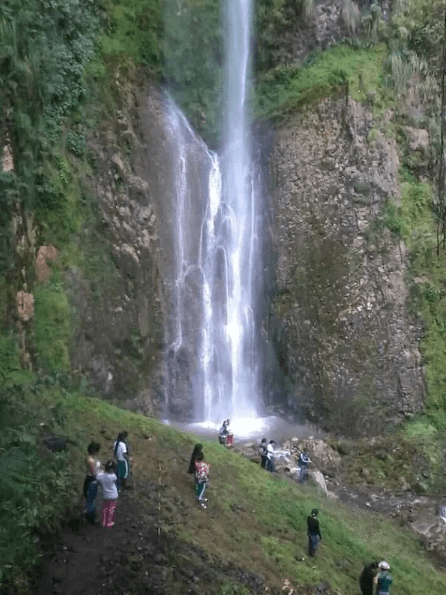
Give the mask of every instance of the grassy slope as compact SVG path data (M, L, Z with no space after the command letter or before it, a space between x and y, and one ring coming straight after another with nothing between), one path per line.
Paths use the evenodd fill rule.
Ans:
M398 593L409 595L418 593L421 584L430 593L446 592L446 577L435 570L427 559L416 538L378 515L360 513L318 495L307 486L303 487L264 472L258 466L212 442L205 442L205 455L211 466L212 485L209 489L209 507L205 513L195 507L191 478L186 472L189 456L196 438L142 416L120 410L102 401L58 388L40 390L36 398L22 404L29 414L30 433L39 445L38 433L49 432L69 437L70 442L66 457L58 455L58 474L63 476L62 462L71 472L71 485L61 482L51 488L51 508L60 512L69 503L77 510L84 471L84 454L89 440L98 440L102 445L102 459L108 458L115 437L122 428L128 429L134 458L136 482L159 480L164 487L160 514L162 530L170 531L200 547L214 559L265 575L267 584L280 588L287 577L294 584L314 584L328 579L335 593L357 595L357 576L366 560L386 558L391 564ZM313 506L319 507L323 540L319 555L315 560L308 559L306 552L305 518ZM4 532L1 546L3 550L15 542L17 571L22 558L20 548L30 551L32 532L16 541L16 525L5 517L3 507L2 524ZM42 458L46 467L52 466L54 455ZM140 494L141 507L146 505L144 494Z

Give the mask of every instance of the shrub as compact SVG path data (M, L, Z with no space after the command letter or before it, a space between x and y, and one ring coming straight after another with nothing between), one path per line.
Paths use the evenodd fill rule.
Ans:
M68 370L70 365L69 346L71 335L71 313L67 297L62 288L52 284L38 286L35 292L35 316L34 323L35 345L39 360L44 369L49 372L54 372L58 370Z

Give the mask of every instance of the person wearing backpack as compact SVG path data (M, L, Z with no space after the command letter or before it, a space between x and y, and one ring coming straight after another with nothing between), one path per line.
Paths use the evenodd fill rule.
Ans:
M266 455L268 454L267 449L267 442L266 438L263 438L259 447L259 453L261 457L261 468L266 469L267 465L268 456Z
M210 464L206 463L203 459L204 459L203 453L199 452L196 457L195 466L196 495L198 503L202 508L206 508L207 497L205 498L206 487L209 480Z

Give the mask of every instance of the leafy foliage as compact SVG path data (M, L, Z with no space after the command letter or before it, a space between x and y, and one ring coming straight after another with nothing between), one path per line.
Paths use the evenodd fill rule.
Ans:
M330 50L312 57L307 65L286 67L279 67L269 72L260 80L256 90L255 111L259 116L270 116L281 117L288 112L294 111L297 107L315 99L331 95L339 88L348 85L351 93L355 98L366 100L369 93L379 89L381 82L383 61L386 53L385 45L378 45L372 50L357 48L346 45L339 45Z
M69 343L71 336L70 309L67 297L61 285L52 284L38 286L35 292L35 318L34 322L35 336L35 345L39 360L46 371L51 372L58 370L67 370L70 364L69 351Z

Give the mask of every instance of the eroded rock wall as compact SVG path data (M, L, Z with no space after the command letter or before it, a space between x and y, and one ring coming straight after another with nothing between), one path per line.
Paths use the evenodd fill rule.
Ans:
M403 242L395 238L383 222L387 200L399 197L398 154L395 142L378 132L375 139L369 142L368 134L373 124L371 109L348 98L341 97L322 101L298 115L277 131L270 157L271 192L274 215L272 227L273 249L276 255L275 279L276 291L267 323L284 382L281 394L275 396L285 409L298 412L335 430L351 435L380 433L387 424L397 423L422 408L425 394L423 368L418 346L422 331L420 323L410 315L406 280L408 268L407 252Z

